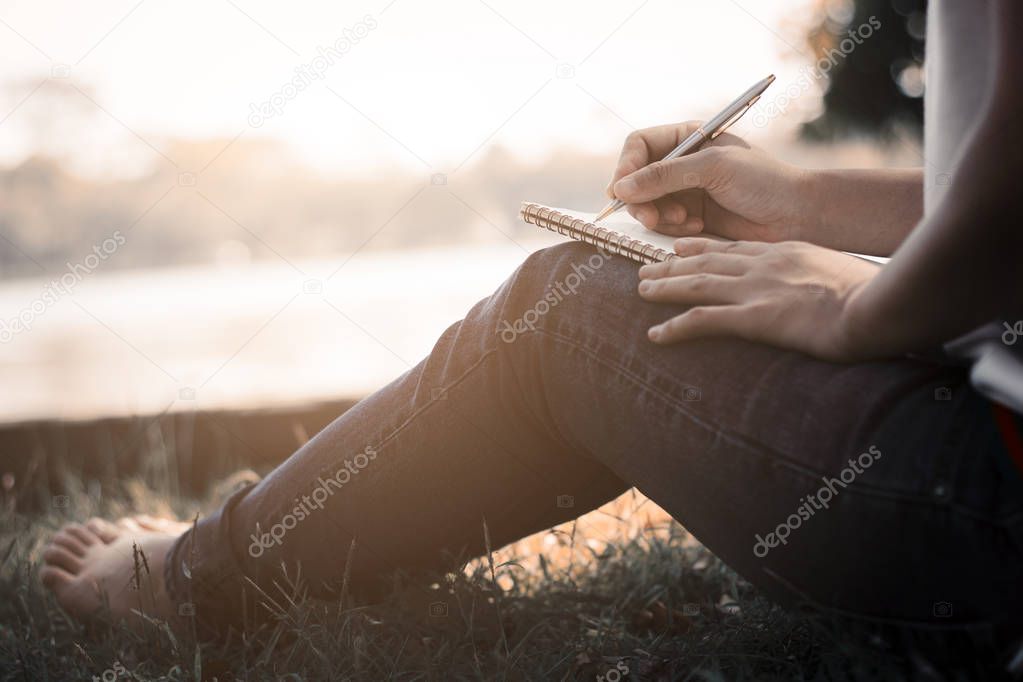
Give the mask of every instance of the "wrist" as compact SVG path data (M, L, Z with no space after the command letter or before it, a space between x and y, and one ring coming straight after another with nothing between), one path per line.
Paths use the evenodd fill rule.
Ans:
M790 204L793 208L793 214L789 220L794 240L817 243L815 236L820 232L820 225L826 209L820 197L827 195L822 190L823 179L820 171L811 169L793 167L793 196Z
M855 362L881 357L886 354L883 340L875 323L874 307L866 293L873 278L869 278L858 283L848 290L844 298L838 325L841 353L848 361Z

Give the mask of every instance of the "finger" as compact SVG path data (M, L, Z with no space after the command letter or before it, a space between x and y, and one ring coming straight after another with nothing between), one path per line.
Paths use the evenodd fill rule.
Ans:
M617 181L656 160L663 158L698 126L698 122L688 122L678 125L665 125L634 131L627 136L618 159L609 188L612 188ZM615 196L613 192L608 195L612 198Z
M656 205L652 202L648 202L640 204L627 205L626 209L629 214L647 228L652 229L658 225L660 218L660 213Z
M704 306L694 307L683 313L651 328L648 332L650 340L659 344L668 344L691 339L709 336L733 336L755 340L755 329L757 322L757 316L751 306L726 305L724 306Z
M693 216L690 216L680 227L682 232L689 234L696 234L703 231L705 224L702 218Z
M642 280L638 287L641 297L649 301L693 305L718 305L734 303L744 300L749 292L749 282L739 277L702 273L688 275Z
M640 168L616 181L613 188L616 197L629 203L636 203L650 201L670 193L688 189L714 187L718 181L726 155L722 148L707 148L688 155L665 161L655 161Z
M84 557L86 550L86 546L75 538L62 532L58 532L51 540L51 544L63 547L74 554L80 557Z
M703 213L706 194L702 189L695 188L678 191L672 194L672 198L685 206L689 215L694 216L703 217Z
M706 193L700 189L691 189L674 193L672 197L682 205L687 210L687 220L682 224L683 231L689 234L701 231L704 227L705 223L705 218L704 214L706 198Z
M725 253L743 255L759 255L764 252L765 246L756 242L740 241L734 241L723 239L712 239L704 237L681 237L674 242L675 253L683 257L693 256L705 253Z
M696 235L703 231L704 225L703 220L697 217L689 216L682 224L672 224L663 222L659 222L653 229L660 233L670 236L679 237L687 237Z
M684 205L683 205L669 195L656 200L654 203L658 210L659 214L659 225L666 226L678 226L684 223L688 217L688 213Z
M46 564L58 567L64 569L73 574L80 572L82 564L80 559L65 548L51 544L44 549L42 556Z
M735 254L707 253L681 258L673 258L657 263L642 266L639 271L639 279L658 279L667 277L706 273L733 276L740 276L749 272L750 258Z
M668 195L665 199L669 197L673 201L682 206L686 213L686 219L678 224L662 224L658 226L657 231L677 237L696 235L703 230L705 224L702 216L704 199L704 191L696 189L697 190L685 190Z

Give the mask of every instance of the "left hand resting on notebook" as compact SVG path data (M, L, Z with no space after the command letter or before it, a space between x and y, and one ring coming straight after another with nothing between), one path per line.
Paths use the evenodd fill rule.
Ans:
M666 345L688 339L709 336L733 336L796 350L827 360L845 362L866 359L851 339L862 338L865 330L851 330L847 312L849 300L880 270L876 265L850 255L802 242L769 243L744 241L723 242L699 238L677 239L674 250L681 257L641 267L639 293L646 300L692 306L686 311L648 330L651 341Z

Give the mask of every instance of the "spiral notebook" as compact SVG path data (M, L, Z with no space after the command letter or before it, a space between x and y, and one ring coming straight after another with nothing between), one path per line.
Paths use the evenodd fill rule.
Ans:
M524 202L520 209L520 216L524 221L583 242L595 245L609 252L621 255L642 264L660 262L677 256L674 252L674 243L677 238L649 230L626 213L619 211L598 224L593 223L596 214L579 212L570 209L554 208L530 202ZM850 252L843 252L856 257L882 265L888 262L889 258L866 255ZM700 233L698 237L722 241L732 241L709 233Z
M676 256L673 251L674 237L651 231L624 212L614 214L598 224L592 223L596 214L577 212L569 209L555 208L525 201L520 208L520 216L524 221L583 242L592 244L612 253L618 254L640 263L645 264L663 261Z

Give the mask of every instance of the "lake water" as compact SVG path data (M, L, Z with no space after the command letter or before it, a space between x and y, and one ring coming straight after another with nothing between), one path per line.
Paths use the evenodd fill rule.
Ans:
M227 268L211 266L105 273L98 269L32 317L31 329L4 335L0 347L0 422L43 417L77 418L179 409L270 405L319 399L362 396L382 386L425 356L440 333L479 299L491 293L531 251L559 240L542 236L519 247L512 243L400 252L358 254L346 263L343 259L295 262L296 269L280 261ZM40 297L50 278L14 281L0 285L0 320L9 321Z

